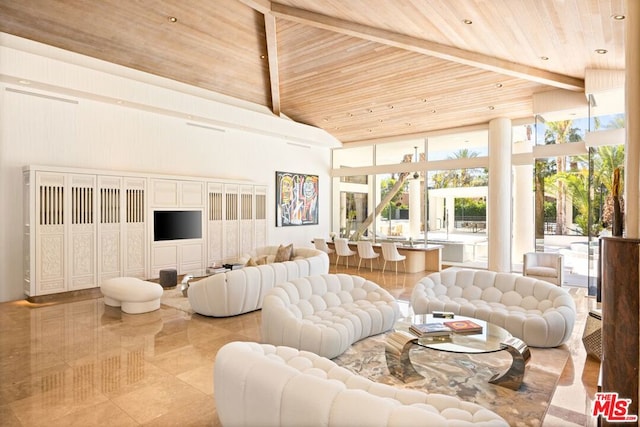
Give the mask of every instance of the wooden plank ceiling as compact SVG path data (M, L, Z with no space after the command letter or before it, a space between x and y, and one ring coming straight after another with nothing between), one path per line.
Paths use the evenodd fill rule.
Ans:
M431 131L486 122L496 117L520 118L532 116L532 94L558 88L583 92L585 69L624 69L624 21L611 18L624 12L624 0L279 0L273 3L266 0L129 0L3 0L0 4L0 31L5 32L143 71L269 107L273 112L326 130L344 143L416 135ZM607 49L607 54L598 54L595 49Z

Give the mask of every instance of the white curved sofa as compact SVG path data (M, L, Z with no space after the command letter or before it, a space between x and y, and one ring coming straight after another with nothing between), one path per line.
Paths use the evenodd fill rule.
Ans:
M400 388L374 382L351 372L328 359L306 351L249 342L232 342L222 347L217 353L214 366L214 393L216 408L221 424L225 426L288 426L294 427L323 426L452 426L508 426L507 422L495 413L474 403L463 401L456 397Z
M294 248L292 261L272 262L279 246L269 246L258 249L244 257L240 262L245 262L251 257L259 258L265 256L272 261L267 264L249 267L213 275L191 283L188 290L188 299L192 309L202 315L218 317L225 317L237 315L261 309L265 293L276 285L295 278L329 273L329 259L327 253L311 248Z
M564 343L571 337L576 317L576 308L573 299L566 290L548 282L515 274L456 268L450 268L438 273L434 273L424 277L414 287L411 297L411 305L415 314L423 314L435 311L450 311L461 315L480 319L500 326L532 347L555 347Z
M265 343L288 346L303 350L307 350L328 358L333 358L343 353L351 344L364 338L390 330L400 315L399 307L394 297L378 285L362 277L343 274L327 274L320 276L312 276L296 279L279 285L270 290L265 296L262 312L262 338Z

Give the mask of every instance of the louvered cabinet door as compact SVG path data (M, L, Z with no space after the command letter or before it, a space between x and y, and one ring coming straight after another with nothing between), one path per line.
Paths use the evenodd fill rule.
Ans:
M143 178L135 178L125 177L123 182L124 198L123 204L124 208L123 217L123 252L124 276L146 279L148 275L147 255L148 251L148 243L147 229L148 225L146 196L147 194L147 180Z
M255 230L255 247L260 247L267 246L268 239L267 234L267 186L255 186L255 208L254 212Z
M68 243L65 227L68 215L66 215L67 205L65 201L66 184L68 180L68 175L60 173L54 173L36 172L31 191L34 191L34 209L30 222L31 232L35 234L35 248L31 251L33 258L31 276L31 285L30 296L43 295L67 291L66 277L66 251Z
M122 240L121 236L122 228L122 177L98 176L98 241L97 250L98 272L98 280L99 284L110 278L122 276Z
M223 235L224 203L224 184L220 183L208 183L207 208L207 233L208 237L207 248L207 266L221 265L224 257L223 251L224 241Z
M96 261L97 216L96 211L96 183L97 177L93 175L79 175L71 174L69 178L69 219L67 227L69 234L69 249L68 253L69 277L68 287L70 291L90 288L98 286L97 280Z
M239 220L240 234L239 242L240 246L239 251L240 254L245 254L251 251L255 248L255 226L254 215L255 211L254 198L254 185L242 185L240 188L240 216Z
M239 199L239 184L224 184L224 200L223 233L224 237L223 254L223 258L224 262L234 262L240 256L239 237L240 230Z

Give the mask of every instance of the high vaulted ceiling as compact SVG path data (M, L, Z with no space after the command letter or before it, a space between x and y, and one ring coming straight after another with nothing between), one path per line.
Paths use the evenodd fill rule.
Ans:
M532 116L532 94L559 88L584 92L585 69L624 69L624 21L613 17L625 14L624 0L277 0L166 0L1 0L0 5L0 31L161 76L268 107L273 113L324 129L344 143L418 134L441 129L484 123L496 117L520 118Z

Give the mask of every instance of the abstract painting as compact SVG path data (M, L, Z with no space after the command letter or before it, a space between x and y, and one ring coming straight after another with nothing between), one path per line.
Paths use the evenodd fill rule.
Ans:
M318 224L318 176L314 175L276 171L276 226L293 226Z

